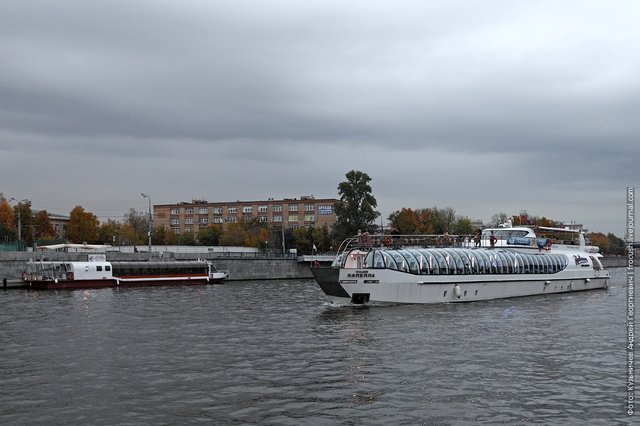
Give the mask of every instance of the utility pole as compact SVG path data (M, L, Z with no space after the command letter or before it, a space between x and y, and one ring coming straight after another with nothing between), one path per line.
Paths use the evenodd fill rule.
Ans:
M10 201L14 201L17 203L18 211L18 227L17 232L18 230L19 251L22 247L22 234L21 227L22 229L21 220L21 203L27 200L21 200L19 201L13 197L8 200Z

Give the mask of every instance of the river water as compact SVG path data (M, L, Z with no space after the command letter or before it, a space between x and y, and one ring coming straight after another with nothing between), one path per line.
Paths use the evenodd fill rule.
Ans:
M628 424L634 419L626 417L626 294L624 269L612 269L612 284L608 290L462 304L434 305L406 305L366 308L329 306L314 281L246 281L207 286L34 292L19 290L0 292L0 424L117 424L121 425L160 424L386 425L395 424L494 424L528 422L547 424Z

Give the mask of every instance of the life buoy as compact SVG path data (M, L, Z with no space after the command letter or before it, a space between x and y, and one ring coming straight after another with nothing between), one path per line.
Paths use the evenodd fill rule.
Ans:
M388 237L388 236L384 238L383 241L384 246L389 247L392 245L392 241L390 237Z
M66 277L66 279L70 281L73 280L74 280L74 273L72 272L67 272Z

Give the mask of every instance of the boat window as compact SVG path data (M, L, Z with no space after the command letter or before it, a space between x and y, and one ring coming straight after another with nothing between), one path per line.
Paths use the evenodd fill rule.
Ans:
M559 258L560 256L561 265L561 269L565 269L568 265L569 261L568 257L565 255L560 255Z
M508 273L512 274L519 273L518 268L519 270L519 266L518 261L513 252L509 251L508 251L504 253L505 256L508 260Z
M105 265L105 271L111 271L111 266L109 265Z
M523 271L523 262L522 257L519 252L514 252L510 254L513 258L514 264L514 273L521 274Z
M383 257L386 269L398 270L398 267L395 261L389 254L387 251L380 251L380 253Z
M373 259L375 251L370 251L365 258L365 264L364 266L369 268L373 268L374 263Z
M412 253L408 250L402 250L398 252L400 254L405 258L407 263L409 267L409 272L410 272L414 274L419 274L419 265L418 261Z
M514 257L512 252L508 252L503 253L507 261L507 271L510 275L511 274L515 273L515 266L516 268L515 261L515 257Z
M602 265L600 261L596 257L592 256L589 256L592 262L593 268L595 270L600 270L602 269Z
M428 267L428 274L439 274L439 267L437 259L435 257L431 251L432 250L426 249L419 249L420 253L424 256L428 264L427 269Z
M393 251L389 253L394 259L396 262L399 271L408 272L409 270L407 262L405 258L396 251Z
M453 249L459 256L462 261L464 269L463 274L470 274L477 273L477 264L475 256L473 256L470 250L457 249Z
M498 268L498 263L496 255L494 251L490 251L492 252L488 253L489 259L489 264L490 266L489 273L500 273L499 269Z
M417 250L413 249L406 250L411 253L416 259L418 264L418 268L419 274L429 274L429 265L427 260L423 254L423 253Z
M497 253L496 251L497 262L499 269L499 273L507 274L512 267L510 268L510 259L504 254L506 253L502 251L498 251Z
M452 272L451 269L453 269L453 273L460 274L464 274L464 262L460 255L452 249L447 248L446 252L449 256L447 260L450 267L450 273Z
M473 251L471 251L470 253L469 251L470 267L470 273L473 274L477 274L481 273L480 266L480 260L477 254Z
M541 272L544 273L548 273L549 271L549 266L548 257L549 256L545 255L540 256L540 257L542 264L542 268Z
M491 260L489 254L484 250L479 250L474 253L478 256L477 257L481 259L480 268L481 273L487 274L491 273Z
M380 251L376 250L374 250L373 265L374 268L378 268L380 269L385 268L385 264L384 259Z
M97 265L96 267L96 271L102 271L103 268L102 265Z
M442 252L438 249L433 249L432 252L438 264L439 272L437 273L442 274L449 274L449 270L446 259Z
M458 256L459 262L459 268L462 268L460 273L467 274L471 274L471 263L469 251L467 251L460 249L453 248L449 249Z
M542 265L541 256L539 255L535 255L533 256L534 260L534 265L533 272L537 274L542 272Z

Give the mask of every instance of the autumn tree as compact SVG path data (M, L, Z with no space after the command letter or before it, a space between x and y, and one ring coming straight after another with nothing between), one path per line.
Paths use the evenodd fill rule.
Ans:
M34 217L35 235L37 239L47 240L55 238L55 232L48 213L46 210L41 210Z
M194 232L190 231L188 231L179 235L177 239L177 243L180 245L185 245L192 246L196 245L196 241Z
M453 208L449 207L443 208L433 207L430 211L430 221L434 234L442 234L445 232L452 233L456 218L455 211Z
M107 222L101 223L98 232L99 236L98 241L103 244L109 244L114 246L119 245L122 241L122 225L120 222L109 219Z
M417 213L413 210L409 208L403 208L399 211L396 211L390 214L388 218L392 226L396 228L400 234L406 235L413 234L417 232L420 226L420 222Z
M31 200L23 200L13 207L15 224L19 224L18 234L29 245L33 244L35 237L35 230L33 226L33 214L31 208Z
M211 224L199 230L197 236L197 240L199 244L207 246L218 246L220 238L222 234L221 226L218 225Z
M373 225L375 220L380 214L374 209L378 206L375 198L372 194L372 189L370 185L371 178L365 173L360 171L352 170L345 174L347 180L338 184L338 190L340 197L340 201L334 206L337 218L334 228L334 233L338 239L343 239L355 235L358 230L367 231L373 231Z
M98 242L99 235L98 230L99 221L93 213L87 212L80 206L76 206L70 213L70 219L67 231L68 239L74 243L94 243Z
M15 226L13 211L10 206L8 201L0 193L0 241L5 241L14 240L16 237L16 224Z
M152 237L152 244L157 245L171 245L175 244L177 235L172 231L168 229L164 226L157 226L153 228Z
M597 246L599 248L601 253L606 254L610 254L609 244L609 240L605 234L597 232L587 234L591 245Z
M243 246L247 236L246 230L244 228L241 223L230 223L227 227L225 231L220 238L220 245L227 246Z
M417 232L421 234L434 234L433 227L431 221L431 209L427 208L422 208L424 209L419 209L415 210L415 211L419 225Z
M493 215L491 219L491 223L493 226L497 226L503 223L507 223L509 219L509 216L505 213L501 212Z
M453 234L458 235L470 235L475 233L475 229L471 223L470 219L466 217L457 217L453 225L452 230Z
M560 221L555 220L547 218L543 216L544 217L534 217L530 219L531 223L536 226L549 227L562 227L562 222Z
M132 208L124 216L123 228L122 228L125 239L133 244L135 249L137 244L143 244L147 241L148 217L146 213L137 211Z
M329 251L332 247L332 239L329 230L328 225L324 224L317 234L314 235L316 247L319 252L325 252ZM313 228L316 229L318 228Z
M609 243L611 254L618 255L626 255L627 246L624 240L616 236L612 233L608 233L607 236Z

